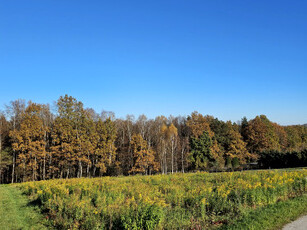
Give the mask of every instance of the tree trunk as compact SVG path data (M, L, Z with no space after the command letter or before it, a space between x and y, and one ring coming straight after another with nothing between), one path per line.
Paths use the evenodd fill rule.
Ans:
M69 177L70 169L68 167L67 172L66 179L70 178Z
M46 160L47 146L48 141L47 140L47 132L46 130L44 134L45 144L44 154L43 167L43 180L45 180L46 176Z
M26 172L25 166L25 162L23 159L23 176L22 181L25 182Z
M12 179L11 183L14 183L15 169L15 150L13 150L13 160L12 175ZM13 122L13 131L15 131L16 123L16 118L14 115Z
M183 174L184 172L184 148L182 148L181 155L182 171Z
M96 175L96 173L97 167L96 169L97 159L95 159L93 171L93 177L97 176Z
M35 156L34 160L35 164L34 162L33 173L32 180L35 181L36 179L36 169L37 161Z
M79 161L80 173L79 177L81 178L83 173L83 169L81 161Z
M15 149L13 152L13 158L12 173L12 178L11 183L14 183L15 169Z
M166 175L168 173L167 168L167 162L166 149L164 149L164 165L165 169L164 170Z
M43 180L45 180L46 164L46 153L44 153L43 167Z
M50 170L50 166L52 165L52 156L50 152L49 161L49 172L48 173L49 179L52 178L54 178L54 174L53 171Z
M171 169L173 175L174 169L174 141L172 138L171 149L171 159L172 157L171 162Z
M90 163L88 162L87 168L87 172L85 173L87 173L87 177L90 177Z

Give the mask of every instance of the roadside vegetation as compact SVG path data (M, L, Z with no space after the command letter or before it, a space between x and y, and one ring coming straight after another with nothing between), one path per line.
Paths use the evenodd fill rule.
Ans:
M278 202L274 204L270 204L270 205L253 210L242 215L242 218L237 219L232 224L222 226L219 230L236 230L240 229L244 230L249 229L258 230L271 230L280 229L286 224L291 222L295 220L302 215L307 214L307 194L294 198L287 200Z
M242 172L218 173L203 173L205 172L183 174L127 177L108 177L88 179L84 178L76 179L63 179L35 182L29 182L13 185L19 188L33 201L40 203L48 225L60 229L201 229L237 226L245 226L250 223L256 226L255 222L265 224L270 222L267 214L273 214L276 208L283 208L279 213L283 216L287 216L285 208L289 204L290 210L297 203L306 202L307 182L307 169L293 169L291 170L266 170ZM291 214L283 220L289 220L295 216L305 212L304 208L298 206L296 215ZM276 223L272 220L271 226L283 224L284 222Z

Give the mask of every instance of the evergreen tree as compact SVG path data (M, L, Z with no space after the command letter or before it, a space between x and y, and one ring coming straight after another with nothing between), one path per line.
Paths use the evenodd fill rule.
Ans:
M204 169L208 169L209 165L210 162L214 162L214 159L211 151L212 141L208 133L207 132L203 132L203 133L199 138L193 137L190 138L190 148L191 146L190 160L192 164L192 169L197 169L195 170Z

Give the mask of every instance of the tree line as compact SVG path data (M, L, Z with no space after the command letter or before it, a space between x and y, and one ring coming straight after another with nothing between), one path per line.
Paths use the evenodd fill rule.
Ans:
M94 177L106 175L123 175L184 172L198 170L223 170L232 169L258 161L266 167L270 161L278 164L273 156L277 156L281 159L291 159L292 153L305 156L307 144L307 127L302 125L282 126L270 121L264 114L248 121L245 116L238 123L225 122L211 116L194 112L187 116L167 117L159 116L154 119L149 119L144 115L140 115L137 119L132 115L127 115L125 119L116 118L113 112L96 113L93 109L84 107L83 103L70 96L66 95L60 97L56 103L56 111L52 113L49 105L19 100L11 101L0 114L0 183L20 182L51 179L55 178ZM301 165L303 161L297 160Z

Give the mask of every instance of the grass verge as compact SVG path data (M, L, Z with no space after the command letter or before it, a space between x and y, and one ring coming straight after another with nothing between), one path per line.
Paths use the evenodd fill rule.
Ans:
M219 228L224 230L229 229L236 229L270 230L281 229L284 225L293 221L305 214L307 214L307 194L302 196L291 199L285 201L281 201L275 204L270 205L260 208L254 210L247 213L241 218L233 223Z
M0 229L6 230L7 229L17 229L15 230L22 229L46 229L42 222L43 218L38 207L29 203L29 199L24 195L22 193L19 189L13 186L9 185L0 185Z

